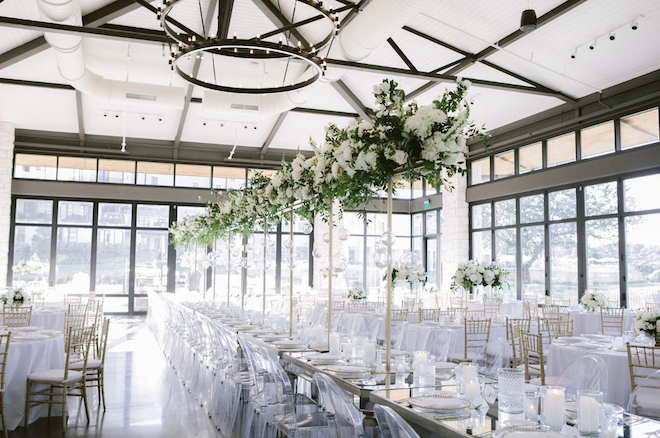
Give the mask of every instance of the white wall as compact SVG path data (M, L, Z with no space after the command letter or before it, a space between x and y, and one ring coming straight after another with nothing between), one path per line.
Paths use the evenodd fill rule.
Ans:
M469 257L469 207L466 200L467 180L466 176L457 175L450 180L455 189L451 192L443 191L443 202L442 215L441 256L439 257L442 262L442 276L443 280L441 290L444 293L448 293L451 282L451 278L456 270L458 264L467 261Z
M13 159L13 153L15 134L14 125L9 123L0 122L0 287L6 287L8 263L9 238L11 211L11 192Z

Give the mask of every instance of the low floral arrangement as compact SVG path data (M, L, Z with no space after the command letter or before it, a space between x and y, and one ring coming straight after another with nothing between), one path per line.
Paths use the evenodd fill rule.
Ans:
M15 306L22 305L28 303L30 299L29 293L21 288L17 288L8 290L4 296L0 297L0 301L2 301L4 305Z
M591 311L597 308L607 307L608 302L606 297L602 293L596 292L586 292L581 299L580 303L586 310Z
M353 287L348 290L348 298L353 301L366 300L367 296L365 292L362 288L358 287Z
M639 333L644 333L653 337L656 339L656 346L657 344L658 336L660 333L660 308L656 308L638 315L634 315L633 323L634 329Z
M329 267L325 267L320 269L320 274L323 279L327 279L329 275L330 272L330 268ZM333 279L337 277L337 274L333 272L332 275Z
M20 262L12 268L15 273L19 275L35 275L39 276L46 273L46 268L37 255L34 254L28 259Z
M452 292L457 292L459 289L468 290L472 287L481 286L488 286L497 289L501 289L509 284L504 279L509 275L509 271L501 267L496 261L488 265L483 265L477 261L473 260L469 260L465 263L459 264L457 270L452 278L452 282L450 288Z

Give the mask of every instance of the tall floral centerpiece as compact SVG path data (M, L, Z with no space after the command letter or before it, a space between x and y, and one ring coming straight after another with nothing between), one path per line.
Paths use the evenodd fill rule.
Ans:
M2 301L4 305L13 306L18 306L29 303L31 298L30 293L21 287L16 288L9 288L6 294L0 297L0 301Z
M660 308L655 308L651 310L635 316L633 322L634 329L639 333L643 333L654 339L656 346L660 346Z
M28 296L40 296L46 293L48 288L46 283L43 279L43 276L47 274L47 267L39 258L36 253L31 256L31 257L16 264L12 269L14 273L21 277L24 282L18 283L23 285L13 290L18 292L19 297L17 302L21 300L22 293Z
M490 287L489 295L495 295L499 296L503 288L509 286L505 279L509 275L509 271L503 268L496 262L485 265L475 260L468 260L467 262L459 264L452 279L450 287L451 291L455 293L462 291L468 292L471 288L484 287Z
M602 293L598 292L585 292L580 301L580 303L585 310L593 312L597 308L607 307L608 302L606 297Z

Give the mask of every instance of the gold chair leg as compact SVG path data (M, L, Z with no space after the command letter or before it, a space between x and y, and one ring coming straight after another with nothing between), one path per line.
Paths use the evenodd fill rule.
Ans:
M67 386L65 383L62 388L62 407L63 427L62 431L66 431L67 423Z
M82 384L82 385L80 389L84 404L87 423L88 425L90 422L90 418L87 399L87 391L86 393L87 385L86 381L83 377Z
M27 381L26 388L26 400L24 414L24 428L27 428L28 424L29 415L30 401L31 383L28 379Z
M4 392L3 392L1 393L0 394L0 416L2 423L3 430L5 438L8 438L9 434L7 428L4 409Z
M103 409L105 413L106 407L106 405L104 391L104 373L102 368L101 368L99 376L99 385L101 393L101 398L103 405Z

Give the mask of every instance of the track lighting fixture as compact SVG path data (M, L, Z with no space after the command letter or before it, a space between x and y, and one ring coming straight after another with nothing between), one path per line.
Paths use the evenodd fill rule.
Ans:
M571 54L571 56L570 54L571 59L575 59L577 56L577 49L575 49Z
M146 118L146 116L142 114L140 116L141 120L143 120L143 122Z
M535 30L537 27L537 19L535 11L532 9L527 9L522 12L520 24L520 30L524 32L529 32Z
M631 25L631 29L633 30L637 30L638 28L638 22L635 20L634 20Z
M597 40L595 40L589 45L589 49L591 50L594 50L597 44Z
M611 32L609 35L609 40L614 41L616 38L616 36L614 32Z
M205 126L207 125L207 120L202 120L202 125Z
M158 115L157 118L158 121L161 122L163 121L163 117L162 115Z

